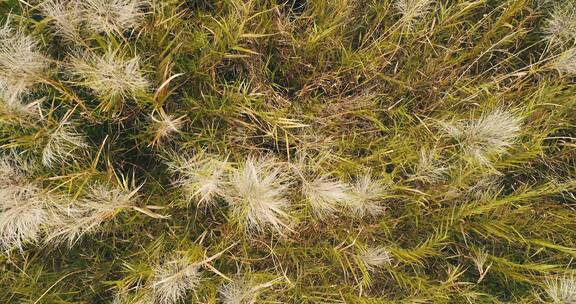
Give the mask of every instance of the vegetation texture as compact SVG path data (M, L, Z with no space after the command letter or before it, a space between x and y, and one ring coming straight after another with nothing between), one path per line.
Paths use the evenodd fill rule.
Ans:
M2 0L0 12L0 303L57 304L103 303L132 304L220 303L229 304L287 303L576 303L576 71L576 3L568 0Z

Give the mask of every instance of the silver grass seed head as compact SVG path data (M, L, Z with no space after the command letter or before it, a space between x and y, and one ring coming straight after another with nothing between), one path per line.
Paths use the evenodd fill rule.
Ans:
M186 116L175 117L175 116L167 114L165 111L161 110L156 113L151 113L150 117L152 124L151 128L154 133L154 138L151 145L155 145L164 139L168 138L176 133L179 133L181 128L184 123Z
M476 160L480 163L486 165L490 164L489 156L494 155L500 155L506 152L507 149L513 145L521 130L521 126L522 118L511 112L501 109L496 109L491 112L483 114L480 118L457 124L441 123L441 126L448 135L456 139L460 144L466 154Z
M4 196L0 201L0 248L8 250L14 248L22 249L25 244L30 243L37 243L41 235L42 226L50 220L50 213L46 209L44 205L41 191L31 184L27 189L23 188L9 190L5 189L0 189L0 195Z
M183 300L187 293L195 288L200 282L201 277L200 266L196 264L191 264L187 259L180 257L175 258L165 262L158 266L154 270L154 275L151 283L151 287L153 291L154 303L163 304L175 304Z
M81 5L81 1L67 0L46 0L40 4L40 9L45 16L50 19L49 22L55 32L66 39L73 42L82 42L81 27L83 20L83 13Z
M310 182L304 180L302 184L302 193L309 203L313 213L320 218L326 218L332 216L348 204L352 200L352 196L349 185L338 180L325 176L320 176Z
M392 258L390 252L384 247L369 247L361 251L359 256L361 261L363 262L367 270L371 271L375 271L379 268L391 265L392 263Z
M271 229L283 235L289 229L291 217L288 213L290 203L286 196L290 183L289 177L282 166L270 158L255 158L249 157L235 170L232 173L229 181L230 185L225 197L230 206L231 214L232 218L242 227L249 231L258 231L260 232Z
M114 219L117 214L124 210L133 208L136 204L137 194L139 187L134 189L130 189L123 187L114 187L104 184L95 184L90 187L85 195L79 199L71 202L66 207L62 207L58 212L58 219L52 223L46 242L53 243L59 243L67 240L69 246L73 246L84 235L98 231L104 223Z
M190 158L185 159L175 156L175 161L168 163L170 170L178 175L178 179L175 181L175 185L181 188L187 201L194 201L199 206L209 207L216 203L217 198L224 196L224 190L226 186L227 178L227 173L229 165L226 159L222 160L220 157L201 152Z
M71 58L70 66L70 70L72 74L81 79L80 84L90 89L100 98L102 102L113 104L123 100L137 95L146 91L150 85L143 72L140 66L140 57L137 56L129 59L125 59L120 56L118 50L114 51L110 50L106 54L100 55L90 52L84 52Z
M39 51L37 42L30 36L23 33L21 29L14 29L7 23L0 28L0 82L6 91L13 96L19 96L26 91L33 85L38 82L38 78L48 66L48 62L45 57Z
M576 279L571 276L564 276L566 277L559 278L553 279L555 278L548 279L545 283L544 289L548 297L553 303L558 304L572 304L576 303Z
M419 160L413 177L424 182L431 183L441 181L444 177L449 168L443 165L442 162L434 157L436 156L433 150L421 149L420 154Z
M91 31L99 33L102 32L109 34L122 34L124 31L138 28L142 23L145 15L144 11L149 2L144 0L86 0L82 2L84 16L87 26Z
M22 118L29 118L34 117L42 120L40 109L40 105L45 98L45 97L32 101L25 101L26 97L26 92L21 91L17 90L15 92L11 86L0 79L0 109L5 113L9 113L15 117Z
M557 58L555 60L552 64L553 68L557 70L560 74L576 75L576 47L569 49L564 52Z
M12 116L24 119L33 117L37 118L41 118L39 106L44 99L44 98L39 99L28 103L24 102L18 92L10 92L8 88L0 81L0 109L2 112L11 114Z
M427 15L430 11L434 2L433 0L394 0L394 6L401 15L402 16L400 22L408 28L412 28L417 21Z
M23 244L27 242L33 242L37 240L40 228L39 224L45 221L46 214L38 201L40 190L37 186L26 179L22 172L17 169L15 162L4 157L0 162L0 248L5 249L10 249L16 247L22 249Z
M52 195L43 191L34 183L30 181L25 177L23 172L16 167L17 163L16 160L5 158L0 159L0 249L8 250L15 248L22 250L23 246L28 243L37 243L40 237L44 225L51 220L51 212L48 207L56 198Z
M268 282L260 284L248 279L244 278L237 278L232 281L224 285L219 289L220 299L223 304L256 304L258 297L263 290L273 285L275 280Z
M576 3L568 3L563 5L557 5L553 10L545 22L544 31L545 39L549 41L553 45L573 45L576 41Z
M70 121L64 120L49 134L42 151L42 162L44 166L51 167L58 163L62 163L66 164L77 157L76 152L87 147L85 136L77 131L75 125Z
M349 203L349 209L354 215L360 217L381 215L385 209L381 203L381 195L386 192L387 186L382 181L373 179L369 172L358 177L352 187L352 197Z

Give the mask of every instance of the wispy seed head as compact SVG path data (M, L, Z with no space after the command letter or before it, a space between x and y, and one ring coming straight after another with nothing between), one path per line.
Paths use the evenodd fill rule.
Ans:
M443 165L440 161L435 158L434 152L426 149L421 149L418 164L416 168L416 172L414 174L414 178L420 180L424 182L431 183L439 181L443 179L446 172L447 172L448 168Z
M273 281L261 284L258 284L250 280L243 278L238 278L223 286L219 291L221 298L222 304L255 304L259 295L263 289L270 287L275 282Z
M69 121L62 121L48 136L42 151L42 162L45 166L50 167L57 163L68 163L77 157L75 153L79 150L87 147L85 137L77 131L73 123Z
M386 248L382 247L369 247L369 248L362 250L359 257L369 271L374 271L382 267L387 266L392 264L392 258L390 252Z
M34 243L38 241L42 227L50 219L50 214L46 207L46 202L52 199L52 196L43 192L38 186L28 180L20 170L16 168L16 162L7 158L2 158L0 161L0 249L7 249L17 248L22 249L23 245L27 243Z
M154 269L154 275L151 286L153 290L153 294L156 301L155 303L164 304L175 304L183 300L187 293L198 285L201 277L200 266L194 264L190 264L186 258L178 257L176 258L165 262Z
M175 133L179 133L182 126L184 122L185 116L177 117L172 116L167 114L162 110L156 115L155 113L151 114L152 125L151 127L154 134L154 138L151 145L155 145L163 139L165 139L169 137Z
M84 0L83 5L87 25L93 32L102 32L110 34L121 34L127 30L138 28L141 24L145 15L144 10L149 1L139 0Z
M169 164L170 169L180 176L175 184L181 187L188 201L196 201L198 205L207 207L216 203L216 198L224 196L224 191L226 179L226 172L228 165L227 161L220 160L218 157L201 153L197 153L194 157L187 159L176 158L175 161Z
M86 52L76 56L71 59L71 73L82 79L80 84L89 88L94 91L102 101L104 110L109 110L120 102L129 97L134 97L148 89L149 83L140 68L140 57L134 57L130 59L125 59L120 56L117 51L109 51L102 56L90 52Z
M19 96L33 85L38 82L38 76L47 68L48 64L46 59L38 50L38 45L33 38L23 33L21 29L14 30L6 23L0 30L0 82L5 89L15 96Z
M489 113L484 114L478 119L467 121L463 123L455 124L443 123L442 127L447 134L459 141L459 142L466 154L472 157L482 164L490 164L489 157L492 155L499 155L504 153L509 147L513 145L521 130L521 118L511 112L500 109L497 109Z
M288 211L290 203L286 197L286 192L289 186L288 176L284 172L281 165L268 158L259 158L261 159L248 158L241 165L230 177L230 189L226 194L226 198L231 207L232 218L241 226L249 230L253 230L262 231L268 228L272 228L278 232L282 233L290 229L288 221L291 220Z
M54 29L56 33L70 41L78 42L82 40L80 32L81 30L81 24L83 20L83 17L81 5L81 1L57 0L46 0L39 6L44 15L50 19L50 23Z
M112 220L121 211L134 207L136 203L136 195L139 188L133 189L128 189L110 186L102 184L96 184L91 186L84 197L72 202L66 207L60 210L59 220L54 222L50 229L51 230L46 241L56 243L67 241L70 246L76 243L80 238L86 234L96 232L107 221Z
M556 6L545 23L544 30L544 34L546 35L546 39L553 45L573 45L576 41L576 4L572 3L568 3L568 4Z
M553 68L554 68L561 73L566 74L572 75L576 75L576 47L563 52L553 63Z
M432 0L395 0L394 7L400 12L402 16L400 21L409 28L415 24L417 20L423 17L429 13L431 9L433 2Z
M384 212L384 208L381 204L380 198L387 188L385 184L378 180L374 180L369 173L359 176L352 187L352 197L349 204L349 207L354 214L359 217L368 216L373 216L378 215Z
M302 185L302 192L303 194L310 204L312 210L318 217L323 218L331 216L339 210L340 208L345 206L352 198L352 196L348 185L338 180L323 176L321 176L310 182L304 181Z
M551 279L547 280L545 284L545 291L550 299L552 300L552 303L563 304L569 304L576 303L576 279L573 277L562 277L564 278Z
M43 99L40 99L29 103L25 103L17 92L10 92L8 88L4 84L0 82L0 110L3 112L12 114L14 117L23 118L35 116L39 116L38 106Z

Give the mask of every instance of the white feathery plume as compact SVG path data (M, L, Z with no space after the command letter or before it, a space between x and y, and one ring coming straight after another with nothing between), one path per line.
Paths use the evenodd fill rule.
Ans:
M576 279L573 277L567 277L554 279L550 279L545 282L545 291L550 299L552 300L552 303L564 304L567 303L576 303Z
M561 54L558 58L556 58L552 64L553 68L559 72L563 74L576 75L576 47L567 50Z
M381 267L388 266L392 264L392 258L390 252L386 248L382 247L370 247L361 251L359 256L361 261L363 262L367 270L374 271Z
M70 65L71 73L82 79L80 84L89 88L103 101L110 106L104 106L104 110L109 110L112 105L129 97L133 97L146 91L149 86L149 81L145 78L140 66L140 58L137 56L130 59L121 58L118 53L118 50L114 51L109 50L107 53L101 56L91 52L85 52L79 55L72 57Z
M217 157L202 152L197 154L193 158L184 159L175 156L175 161L168 164L171 171L178 174L179 178L174 183L182 189L188 201L196 201L198 206L202 206L207 207L215 204L218 197L225 195L223 190L226 182L226 172L228 165L227 160L221 160Z
M71 203L66 207L59 210L59 220L55 221L50 227L50 231L46 239L47 242L59 243L66 240L70 246L74 245L80 238L86 234L96 232L107 221L112 220L119 213L124 210L133 208L136 204L136 196L140 187L133 189L129 189L125 186L112 188L110 186L102 184L95 184L90 187L87 194L83 197Z
M37 108L39 104L44 98L28 103L24 103L21 98L20 94L17 92L10 92L8 87L0 80L0 108L4 111L13 115L20 118L33 116L37 116L39 112Z
M255 304L259 295L263 289L267 288L273 285L277 280L273 280L269 282L258 284L252 281L241 278L238 278L220 288L219 292L221 297L222 304Z
M315 215L321 218L325 218L331 216L344 206L351 201L352 197L350 193L349 185L335 179L324 176L321 176L310 182L303 180L302 187L302 192L304 196L310 204L311 208Z
M39 239L42 226L48 221L49 215L42 202L39 189L32 185L28 187L20 186L9 190L5 188L0 189L0 194L3 198L0 201L0 248L8 249L13 248L17 248L21 249L25 243L36 243Z
M487 114L483 114L480 118L457 124L441 123L441 126L448 135L458 140L465 153L478 161L482 164L489 165L489 157L492 155L501 155L514 143L521 130L521 118L510 112L501 109L497 109Z
M412 27L417 20L425 16L430 12L433 1L431 0L395 0L394 7L400 12L402 16L400 21L408 28Z
M501 180L501 176L498 174L483 174L473 184L465 186L465 193L470 199L480 201L490 201L496 199L502 190Z
M439 181L443 179L444 175L448 170L448 168L442 165L439 161L435 159L435 154L431 151L424 149L420 149L420 155L418 164L416 168L416 172L414 173L413 178L420 180L424 182L431 183Z
M76 42L83 41L80 33L83 16L80 1L60 0L45 0L40 6L42 13L49 18L51 23L57 34L71 41Z
M23 173L16 168L14 162L6 157L0 160L0 248L5 249L18 248L22 250L24 244L29 243L36 243L40 237L40 233L43 227L50 219L50 213L47 207L47 202L54 198L49 194L45 193L35 184L27 180Z
M291 218L288 212L290 203L286 197L286 191L288 190L290 182L281 165L269 158L265 158L255 159L251 157L246 159L240 167L233 172L230 178L230 188L226 195L226 199L230 206L232 217L239 224L248 230L264 231L267 228L271 228L282 234L286 230L290 230L288 222Z
M50 133L42 151L42 162L45 166L50 167L57 163L67 163L76 157L75 152L80 149L86 148L87 146L84 136L76 131L74 124L73 124L65 119L59 124L55 130Z
M179 117L175 117L171 115L166 114L164 110L160 109L158 117L153 112L150 116L152 123L152 129L155 135L153 140L151 144L153 146L160 142L161 140L170 136L175 133L179 133L182 126L186 117L185 115Z
M31 37L26 35L19 29L14 30L6 23L0 30L0 82L4 90L11 96L19 96L33 85L38 82L38 77L48 67L48 60L38 50L38 43Z
M568 3L570 4L556 6L545 23L544 32L546 39L553 45L563 45L567 44L570 45L576 42L576 3Z
M21 92L16 91L12 91L9 84L5 83L4 79L0 79L0 97L2 100L5 107L10 108L18 108L21 103L20 94Z
M102 32L110 34L117 34L121 35L124 31L137 28L141 25L145 14L144 10L149 1L139 0L82 0L84 10L85 18L88 28L95 32Z
M485 277L488 273L493 264L491 263L487 264L489 256L487 252L482 249L478 250L475 250L473 255L471 255L471 259L474 263L478 272L479 276L477 283L480 283Z
M180 257L176 257L175 259L165 262L154 269L154 276L152 280L151 285L156 303L163 304L174 304L179 302L184 299L186 293L194 288L199 284L201 276L200 265L190 263L187 259Z
M384 212L384 207L381 205L380 198L387 188L385 184L378 180L374 180L369 173L367 173L357 178L352 187L352 198L349 202L349 208L355 215L361 217L378 215Z

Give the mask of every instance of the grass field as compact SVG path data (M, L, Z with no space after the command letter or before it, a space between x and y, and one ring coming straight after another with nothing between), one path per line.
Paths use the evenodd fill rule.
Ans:
M219 303L228 304L285 303L576 303L576 53L576 2L569 0L1 0L0 23L0 303L53 304L107 303L132 304Z

